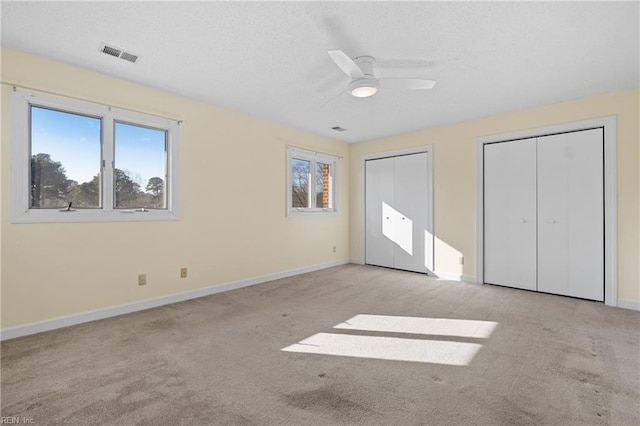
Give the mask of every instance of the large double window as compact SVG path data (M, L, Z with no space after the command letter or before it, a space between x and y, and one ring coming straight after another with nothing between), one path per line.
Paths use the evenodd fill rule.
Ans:
M291 147L288 150L288 214L335 212L335 189L337 157Z
M49 94L15 88L12 115L12 221L17 222L47 222L170 219L177 217L177 163L178 121Z

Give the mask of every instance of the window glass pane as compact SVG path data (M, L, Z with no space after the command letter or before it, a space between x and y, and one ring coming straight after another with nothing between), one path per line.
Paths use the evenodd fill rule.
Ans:
M329 164L321 163L316 163L316 207L321 208L332 208L331 179L331 170Z
M115 123L115 167L114 172L115 194L115 208L145 208L162 209L166 208L166 184L165 180L166 172L166 131L122 123Z
M31 106L30 129L31 154L30 175L30 208L66 208L71 201L73 208L99 208L100 204L101 121L97 118Z
M292 207L297 208L308 208L310 199L309 197L311 164L309 161L297 159L292 159L291 165L292 169Z

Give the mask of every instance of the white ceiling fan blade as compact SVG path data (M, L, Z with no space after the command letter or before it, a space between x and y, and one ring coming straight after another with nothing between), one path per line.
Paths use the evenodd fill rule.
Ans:
M342 51L340 50L329 50L328 54L343 72L352 78L360 77L360 78L364 77L364 73L357 64Z
M380 86L384 89L395 89L418 90L422 90L434 88L436 81L424 79L402 78L384 78L379 80Z

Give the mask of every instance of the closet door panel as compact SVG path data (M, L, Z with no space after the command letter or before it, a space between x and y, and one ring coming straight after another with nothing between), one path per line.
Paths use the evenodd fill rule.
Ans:
M484 145L484 280L488 283L536 291L536 139L532 138L521 140Z
M546 292L600 301L604 301L604 228L603 165L603 135L602 128L584 131L555 135L538 138L538 253L538 290Z
M395 157L394 190L394 201L392 207L399 213L395 225L395 258L394 263L396 268L411 271L427 273L429 263L426 257L425 244L428 214L428 162L427 153L414 154Z
M393 225L395 221L393 212L388 208L394 204L394 158L385 158L383 159L369 160L365 162L365 206L366 210L365 231L365 263L379 266L394 267L394 245L392 241L394 232Z

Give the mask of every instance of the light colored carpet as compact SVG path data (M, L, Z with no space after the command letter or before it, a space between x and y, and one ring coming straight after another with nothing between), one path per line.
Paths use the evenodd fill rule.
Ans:
M379 425L449 424L453 425L584 424L640 425L640 312L607 307L598 303L505 288L440 281L423 275L368 266L346 265L160 308L3 342L1 356L2 415L32 418L35 424L94 425L203 425L212 424L267 425L276 424L307 425L354 424ZM446 364L460 353L445 350L429 362L397 361L393 355L423 351L445 341L479 349L457 365ZM482 325L498 323L483 335L466 334L445 321L430 332L433 321L410 318L473 320ZM359 357L289 351L306 347L313 351L342 349L346 341ZM393 359L366 358L368 353ZM369 315L379 319L369 324ZM326 348L327 340L336 348Z

